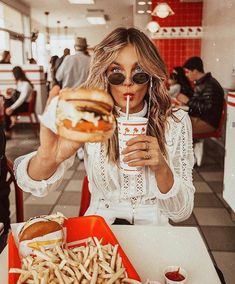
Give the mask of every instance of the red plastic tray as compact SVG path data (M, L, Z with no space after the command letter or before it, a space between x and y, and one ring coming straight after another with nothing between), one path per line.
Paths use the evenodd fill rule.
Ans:
M118 241L113 233L108 226L103 218L98 216L86 216L82 217L78 217L70 218L65 221L64 225L67 229L67 243L83 239L90 237L96 237L99 239L103 238L103 244L109 243L113 245L118 244ZM21 266L18 250L15 243L12 233L10 233L8 240L8 246L9 258L8 263L9 268L20 268ZM140 281L140 278L126 255L120 245L118 251L122 258L124 267L125 267L129 278L131 278ZM19 276L18 274L9 273L9 284L16 284Z

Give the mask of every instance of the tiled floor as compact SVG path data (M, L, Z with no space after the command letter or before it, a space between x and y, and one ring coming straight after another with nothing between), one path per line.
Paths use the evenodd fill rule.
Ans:
M222 198L223 182L223 168L224 152L223 148L213 141L206 141L205 146L205 152L202 167L194 169L194 183L196 188L195 201L195 207L192 215L187 221L172 225L189 226L197 226L208 248L208 250L213 260L223 272L227 284L235 284L235 222L232 221L229 207ZM73 167L67 173L65 179L58 190L51 193L45 198L36 198L25 193L25 218L41 214L47 214L59 211L63 213L67 216L74 216L78 215L81 193L82 181L85 174L83 163L76 161ZM7 142L7 154L9 158L14 159L20 155L36 149L39 144L38 140L34 136L27 128L18 128L12 139ZM11 192L11 211L12 223L15 219L14 192Z

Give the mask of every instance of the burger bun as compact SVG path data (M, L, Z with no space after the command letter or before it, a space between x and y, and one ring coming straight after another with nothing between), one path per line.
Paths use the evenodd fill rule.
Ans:
M62 89L60 93L57 108L57 117L56 121L57 125L57 131L60 136L66 139L79 142L102 142L112 137L116 126L114 117L112 111L114 103L111 96L103 90L95 89L88 89L82 88L70 89Z

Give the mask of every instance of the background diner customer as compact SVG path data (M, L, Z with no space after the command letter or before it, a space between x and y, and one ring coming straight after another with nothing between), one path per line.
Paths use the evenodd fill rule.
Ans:
M15 66L12 71L14 77L16 81L16 89L11 89L6 92L9 93L9 98L5 98L5 130L6 136L7 138L11 138L11 116L16 116L18 112L23 112L28 111L28 107L31 96L30 96L33 90L33 85L26 75L22 68L19 66Z
M70 49L69 48L65 48L63 52L63 55L59 58L56 60L55 68L58 69L62 63L66 56L70 55Z
M170 86L169 91L170 96L174 98L178 96L180 93L186 95L187 97L191 97L193 93L193 89L191 84L189 80L185 75L184 69L180 66L176 66L178 67L174 67L172 72L169 77L169 79L168 81Z
M115 118L125 116L127 96L131 96L129 109L130 117L135 116L148 118L147 135L139 135L129 140L123 152L125 161L128 165L142 167L137 175L126 174L119 169L118 134L117 128L111 139L100 143L85 143L85 166L88 177L91 196L90 205L85 215L102 215L109 224L116 223L123 219L132 224L140 224L167 225L169 218L176 222L183 221L191 215L193 207L195 189L192 182L193 157L191 123L187 113L181 110L172 112L171 103L165 84L167 73L165 65L157 49L148 37L142 32L134 28L117 28L95 47L88 78L83 87L88 88L97 88L106 90L112 97L115 105L114 112ZM66 140L50 130L55 127L55 112L52 107L58 98L54 97L43 116L50 114L51 120L41 126L41 144L37 151L18 158L15 163L18 183L24 190L38 197L47 195L51 191L58 187L67 169L72 166L77 149L83 146L83 143Z
M222 113L224 98L224 93L223 89L217 80L212 76L210 72L206 73L204 71L203 60L199 57L191 57L183 65L186 75L189 79L191 81L195 82L194 94L190 97L180 94L177 98L181 103L189 106L189 113L192 123L193 133L204 133L211 132L218 128L220 119Z
M10 62L11 56L10 51L4 50L2 55L2 59L0 60L0 64L11 64L11 60Z
M78 87L87 79L89 68L90 61L90 57L88 53L87 48L88 47L87 42L85 38L77 37L76 39L74 49L75 47L76 54L72 55L67 55L63 60L63 61L56 71L56 81L61 82L60 87L65 88L74 88Z
M168 82L169 88L168 92L171 98L176 98L177 96L180 92L180 88L181 88L179 83L177 81L175 77L175 74L172 72L169 77Z
M55 56L51 56L49 63L49 65L47 75L48 90L48 94L51 88L52 90L53 86L58 85L59 87L59 84L57 80L56 79L56 63L59 58L57 55L53 55Z
M29 58L27 59L29 64L37 64L37 61L33 58Z

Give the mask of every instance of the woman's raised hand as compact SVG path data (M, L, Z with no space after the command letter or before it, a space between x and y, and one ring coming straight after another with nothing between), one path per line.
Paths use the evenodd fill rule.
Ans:
M75 154L78 149L84 145L84 144L85 143L72 141L59 136L54 133L49 129L41 124L40 133L40 154L44 155L43 156L43 157L47 157L47 156L54 160L57 164L59 164L70 157Z
M36 155L31 160L28 167L28 173L31 178L35 180L45 180L52 176L62 162L74 155L79 148L83 146L84 143L76 142L65 139L57 135L45 126L41 125L40 134L40 147L39 147Z
M42 124L40 126L40 147L39 147L36 155L31 160L29 164L28 171L29 176L33 179L36 180L48 179L56 170L61 163L75 154L78 149L83 146L84 143L71 141L63 138L53 132L48 128ZM47 104L47 108L51 100L51 99L59 94L59 88L55 89L54 87L54 94L50 93L50 95Z

